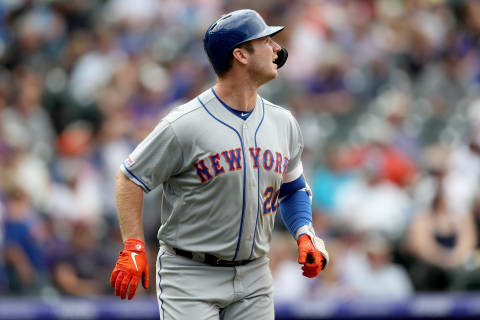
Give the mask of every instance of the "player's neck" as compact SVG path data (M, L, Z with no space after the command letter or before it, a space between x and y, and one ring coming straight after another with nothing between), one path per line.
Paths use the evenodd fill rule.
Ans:
M236 81L234 82L228 79L221 79L215 84L214 89L218 97L223 101L229 106L234 109L242 111L249 111L253 109L256 105L257 93L257 87L243 83L240 81Z

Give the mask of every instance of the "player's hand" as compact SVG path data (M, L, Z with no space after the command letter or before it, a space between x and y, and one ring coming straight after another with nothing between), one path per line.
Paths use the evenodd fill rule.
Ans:
M316 277L326 266L329 258L323 242L319 237L313 236L313 242L309 235L303 234L297 239L298 249L298 263L303 264L302 268L304 276L310 278Z
M128 299L132 299L134 295L141 277L144 289L148 289L149 283L149 270L147 260L146 258L145 245L142 241L135 239L128 239L124 244L124 249L120 251L118 259L110 278L110 286L115 289L115 295L118 296L120 295L121 299L125 299L128 287L129 289Z

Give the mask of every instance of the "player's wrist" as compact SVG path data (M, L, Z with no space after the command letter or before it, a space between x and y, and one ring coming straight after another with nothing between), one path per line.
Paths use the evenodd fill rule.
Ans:
M304 225L298 228L295 234L295 239L298 240L302 235L306 235L312 239L315 237L315 233L312 225L311 223L307 225Z
M124 243L124 249L130 251L135 251L140 252L145 251L145 243L139 239L129 238Z

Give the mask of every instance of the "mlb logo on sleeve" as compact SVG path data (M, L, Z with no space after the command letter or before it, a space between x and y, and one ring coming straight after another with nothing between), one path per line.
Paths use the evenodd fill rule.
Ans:
M135 162L131 157L132 156L128 156L128 157L125 161L125 162L128 166L132 166Z

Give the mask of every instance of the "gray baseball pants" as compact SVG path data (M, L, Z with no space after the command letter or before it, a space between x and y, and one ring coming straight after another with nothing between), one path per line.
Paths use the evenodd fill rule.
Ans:
M160 315L160 320L244 320L258 319L267 320L274 320L274 310L272 292L272 278L268 263L268 257L263 257L255 260L246 265L233 267L218 267L198 262L182 256L178 256L173 249L162 243L157 257L156 272L157 296Z

